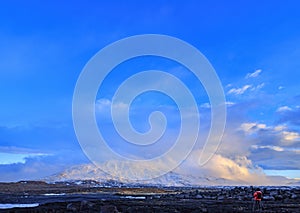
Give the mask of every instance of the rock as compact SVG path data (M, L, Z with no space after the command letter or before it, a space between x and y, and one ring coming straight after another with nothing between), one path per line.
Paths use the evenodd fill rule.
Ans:
M223 196L219 196L218 195L217 200L224 200L226 198Z
M199 199L203 199L203 196L199 194L198 195L197 194L195 198Z
M208 212L207 208L201 208L201 212Z
M297 199L298 196L296 194L292 194L291 197L291 199Z
M67 208L66 206L67 211L76 212L77 212L77 208L75 207L73 203L71 203L67 204Z
M276 191L271 191L270 194L270 196L277 196L278 194L278 192Z
M245 211L245 208L241 206L240 205L237 209L238 211L243 212Z
M105 205L101 207L100 213L119 213L119 212L116 206L112 205Z
M244 200L252 200L253 198L253 196L251 195L245 195L243 199Z
M193 197L197 195L198 194L198 190L196 191L191 191L189 194L189 196Z
M276 197L275 195L275 200L281 201L281 199L282 201L284 197L281 195L277 195Z
M242 196L238 196L237 198L239 201L243 200L243 197Z
M80 207L80 211L85 211L93 208L94 206L95 205L91 202L84 200L82 201L81 202Z
M182 199L186 198L186 195L184 194L179 194L175 196L177 197L176 198Z

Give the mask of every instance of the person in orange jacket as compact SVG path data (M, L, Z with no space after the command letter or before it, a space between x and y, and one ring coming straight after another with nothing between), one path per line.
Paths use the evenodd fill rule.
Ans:
M257 188L253 195L254 199L253 210L252 208L253 212L256 208L256 206L258 206L258 210L262 210L262 202L261 204L262 197L262 193L260 189L258 188Z

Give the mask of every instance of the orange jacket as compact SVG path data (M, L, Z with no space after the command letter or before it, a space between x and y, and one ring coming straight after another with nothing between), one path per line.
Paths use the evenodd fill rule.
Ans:
M261 201L262 197L262 192L260 191L256 191L253 196L254 196L254 200L259 201ZM259 196L260 193L260 198Z

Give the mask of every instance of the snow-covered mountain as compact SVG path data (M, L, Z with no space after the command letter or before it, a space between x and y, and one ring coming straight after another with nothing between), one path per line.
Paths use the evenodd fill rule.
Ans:
M162 186L175 186L180 187L189 186L212 185L236 185L242 183L236 183L232 181L221 178L212 177L206 176L195 176L187 174L182 174L175 172L169 172L162 176L155 178L146 180L142 180L124 179L121 175L117 176L113 176L104 172L99 168L92 164L86 164L82 165L75 166L66 170L61 173L51 176L45 179L46 181L51 182L66 181L71 182L69 181L75 182L79 180L93 180L98 182L103 185L109 185L107 184L118 185L139 185ZM116 168L120 174L123 172Z

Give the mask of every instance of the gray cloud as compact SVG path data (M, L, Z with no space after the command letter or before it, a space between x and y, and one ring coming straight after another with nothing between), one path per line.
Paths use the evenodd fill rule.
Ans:
M264 147L266 148L253 149L249 157L258 165L262 167L264 169L287 170L300 170L300 164L299 160L300 158L300 154L299 152L291 151L280 151Z
M67 150L63 150L58 153L54 155L42 156L34 156L25 158L25 163L17 163L5 165L0 165L0 169L1 173L0 178L0 182L16 181L25 180L34 180L41 179L59 172L74 165L82 163L87 163L88 161L84 155L80 150L75 151Z

